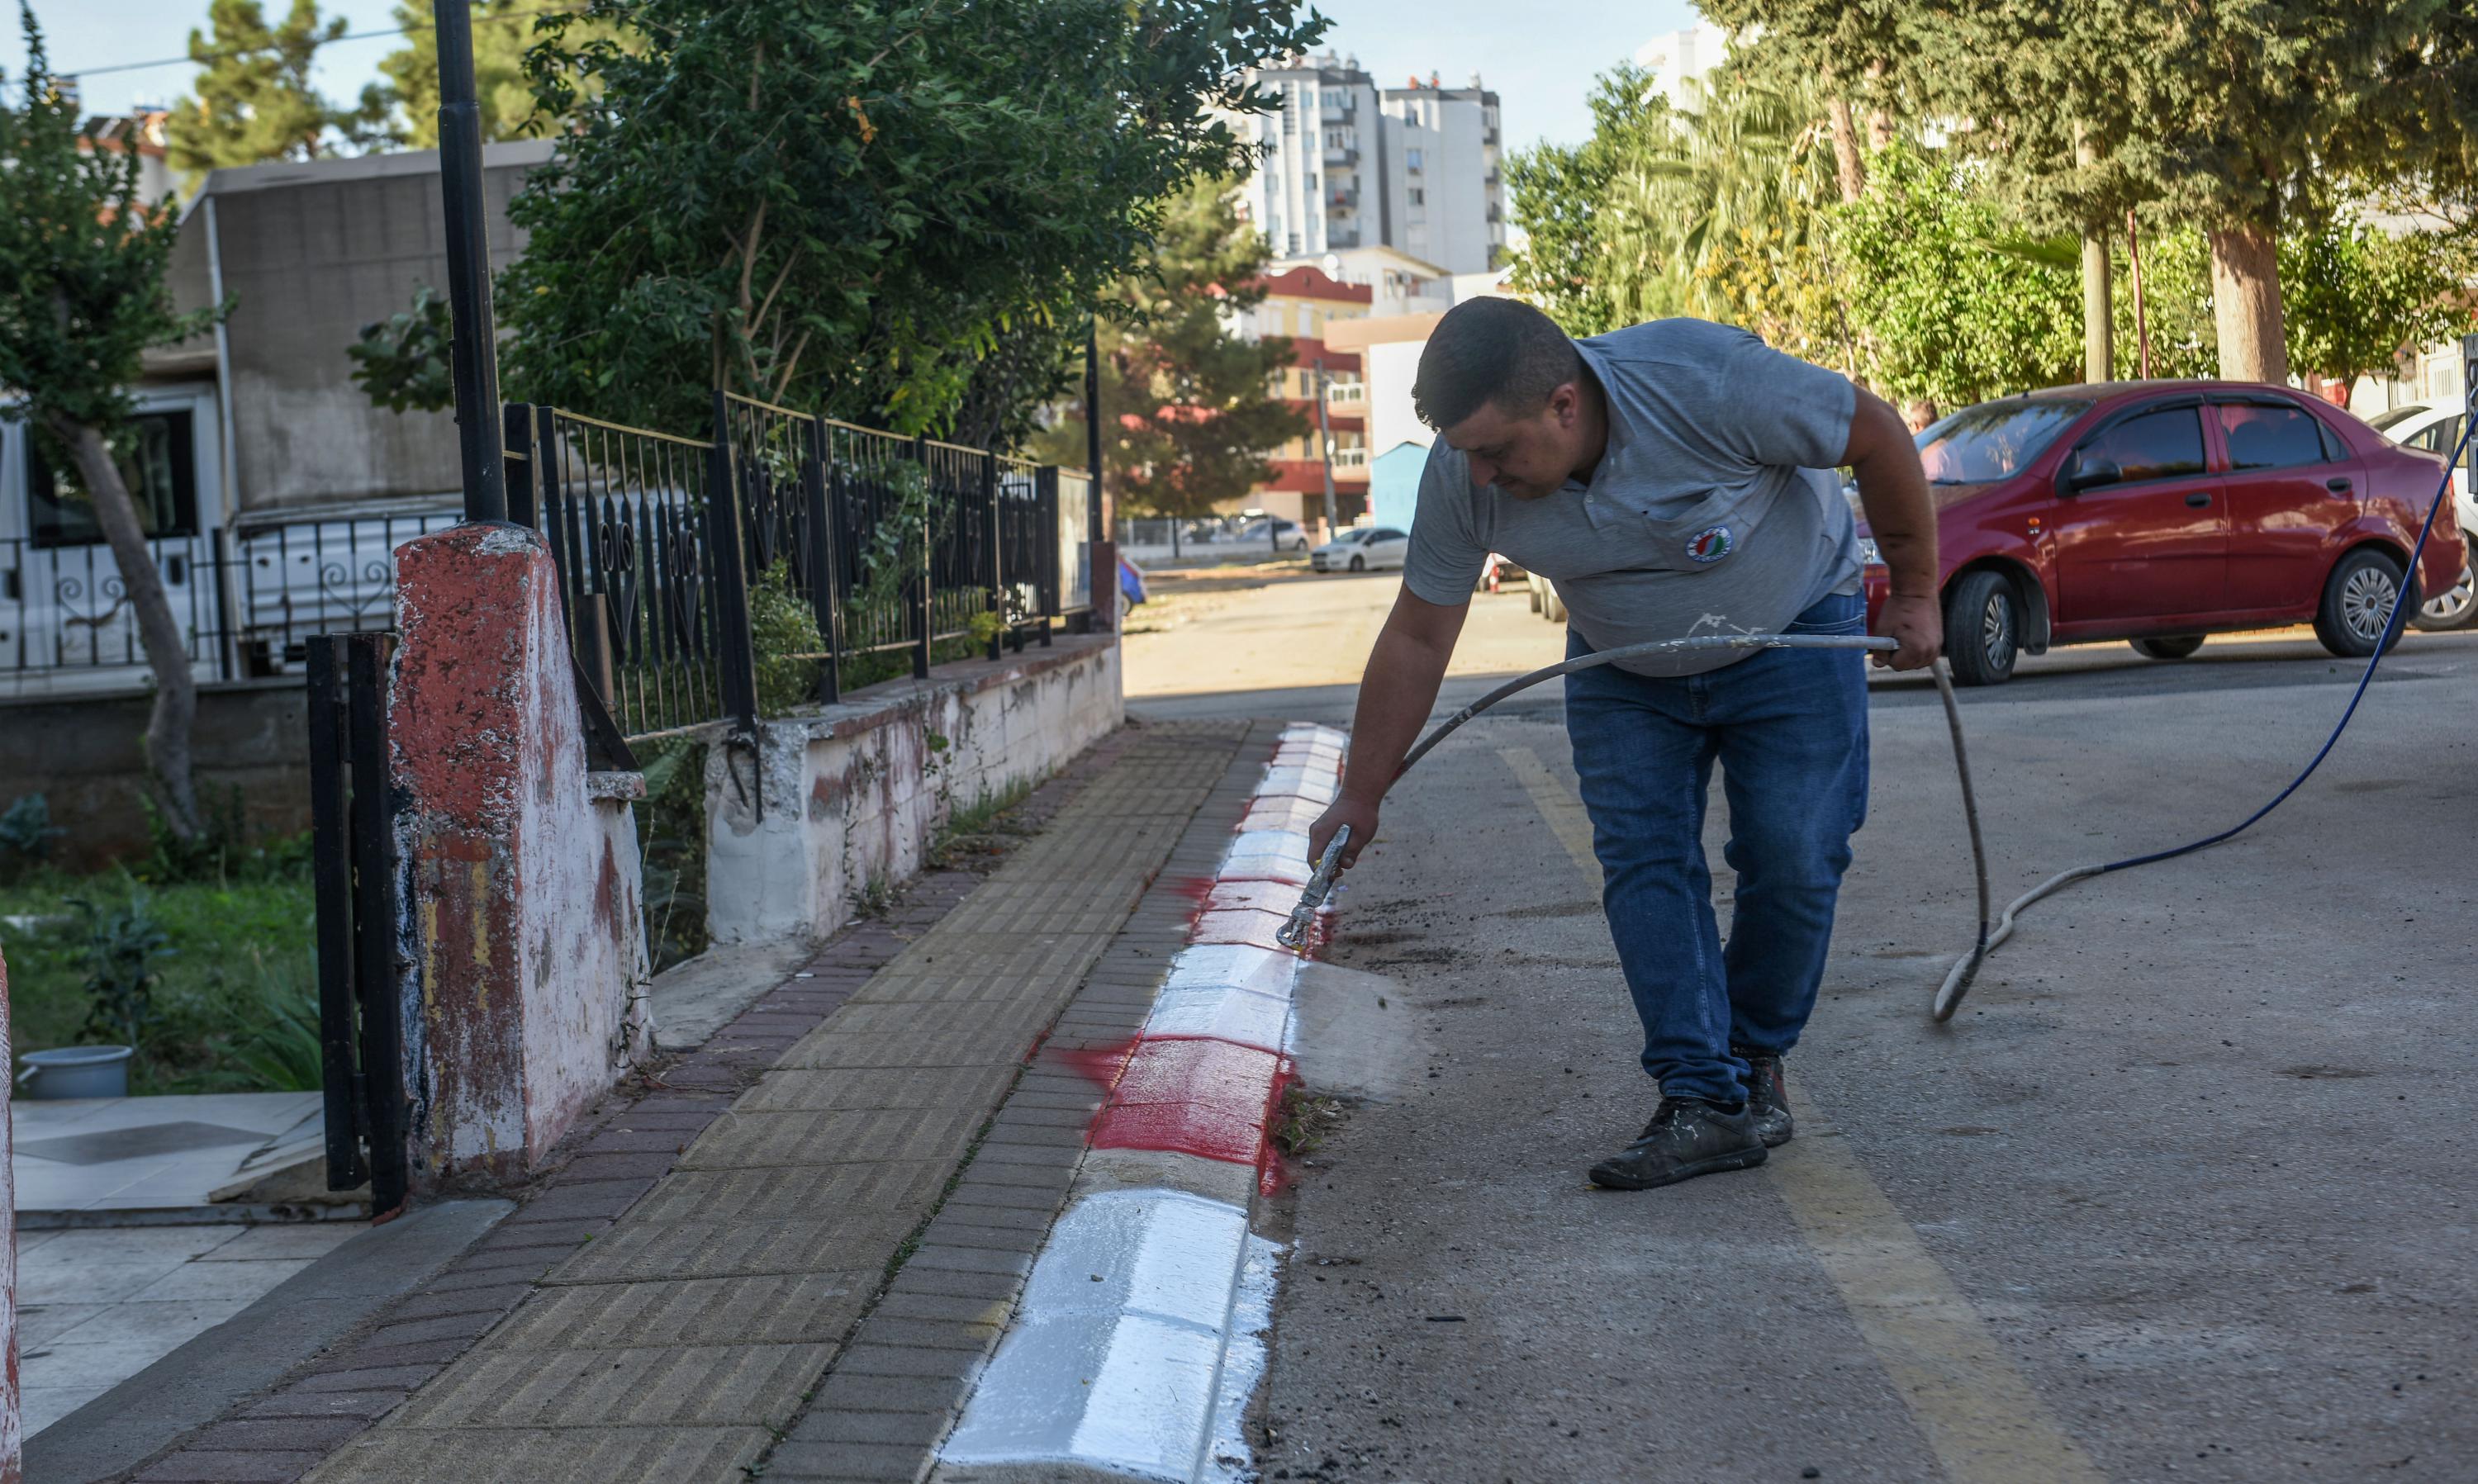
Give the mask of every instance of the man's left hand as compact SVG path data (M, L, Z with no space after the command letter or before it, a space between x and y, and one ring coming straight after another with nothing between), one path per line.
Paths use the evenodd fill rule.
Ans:
M1879 612L1879 632L1898 640L1901 646L1890 654L1878 651L1871 656L1874 665L1903 671L1923 668L1933 665L1942 652L1943 633L1939 605L1933 596L1888 594Z

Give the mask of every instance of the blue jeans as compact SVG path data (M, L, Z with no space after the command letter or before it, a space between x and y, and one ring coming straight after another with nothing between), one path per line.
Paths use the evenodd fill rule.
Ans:
M1666 1094L1730 1102L1742 1098L1740 1048L1778 1054L1794 1045L1814 1003L1826 965L1839 882L1852 858L1849 838L1863 822L1868 780L1865 661L1860 651L1771 649L1701 675L1648 679L1606 665L1566 676L1566 717L1574 759L1605 878L1604 906L1646 1040L1641 1061ZM1702 835L1714 761L1723 767L1731 828L1724 857L1738 877L1727 949L1719 939ZM1862 634L1864 598L1831 594L1801 615L1789 632ZM1591 652L1580 636L1569 632L1569 657Z

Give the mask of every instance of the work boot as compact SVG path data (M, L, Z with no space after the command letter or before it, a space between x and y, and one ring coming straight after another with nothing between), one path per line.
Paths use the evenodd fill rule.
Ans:
M1619 1154L1593 1166L1587 1176L1595 1184L1607 1189L1639 1190L1662 1186L1716 1171L1745 1168L1763 1163L1768 1153L1744 1104L1732 1111L1701 1099L1664 1096L1642 1135Z
M1741 1081L1748 1091L1747 1109L1766 1148L1781 1146L1793 1137L1794 1120L1784 1091L1782 1055L1732 1045L1732 1054L1746 1062L1749 1069Z

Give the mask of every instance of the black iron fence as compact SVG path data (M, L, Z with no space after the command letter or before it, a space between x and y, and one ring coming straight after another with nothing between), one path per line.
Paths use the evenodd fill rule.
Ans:
M386 670L392 639L384 633L314 635L305 645L313 817L314 878L327 1181L331 1191L371 1185L373 1211L385 1213L402 1204L407 1189L407 1102L402 1072L401 1000L394 963L395 890L388 778Z
M149 539L149 556L169 599L198 680L227 680L301 673L309 639L320 633L389 628L392 624L393 549L407 539L456 523L458 514L445 510L409 515L255 516L192 534ZM0 696L142 689L148 665L127 587L109 546L99 542L57 543L0 538Z
M914 675L925 678L942 646L999 656L1004 646L1048 641L1054 623L1081 620L1090 609L1089 553L1069 550L1086 526L1082 477L1064 498L1060 471L965 446L869 430L731 393L714 394L713 439L699 440L611 423L548 407L511 408L505 420L511 443L512 516L543 528L553 550L579 664L632 741L718 720L746 721L800 700L835 701L863 669L877 675L887 657L901 655Z

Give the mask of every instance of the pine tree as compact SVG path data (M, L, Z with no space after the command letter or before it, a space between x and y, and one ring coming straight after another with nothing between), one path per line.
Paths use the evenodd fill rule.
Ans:
M581 10L581 6L547 6L523 0L486 0L474 7L471 31L474 68L483 137L487 141L538 137L550 131L555 121L539 113L525 64L526 52L538 41L536 26L544 10ZM387 82L380 95L396 116L391 121L396 138L412 148L429 149L437 147L438 68L435 24L427 0L399 0L393 15L408 38L406 45L383 58L377 67ZM564 30L559 44L569 50L610 28L572 24Z
M1125 513L1177 517L1200 517L1251 491L1274 472L1265 455L1309 430L1307 420L1274 395L1275 379L1294 359L1286 340L1248 339L1239 330L1267 296L1261 276L1270 259L1266 241L1236 215L1226 181L1199 178L1175 201L1160 229L1150 271L1124 281L1112 296L1119 308L1100 327L1103 480ZM1072 418L1036 439L1037 456L1074 468L1085 465L1085 424Z
M190 57L200 65L193 95L176 103L168 122L167 160L194 181L210 170L284 160L302 161L336 153L340 143L373 143L383 138L387 103L375 88L366 90L358 107L340 110L313 86L310 75L318 48L343 35L347 22L341 17L321 22L315 0L294 0L282 25L269 26L261 0L211 0L211 36L192 30L189 45Z

